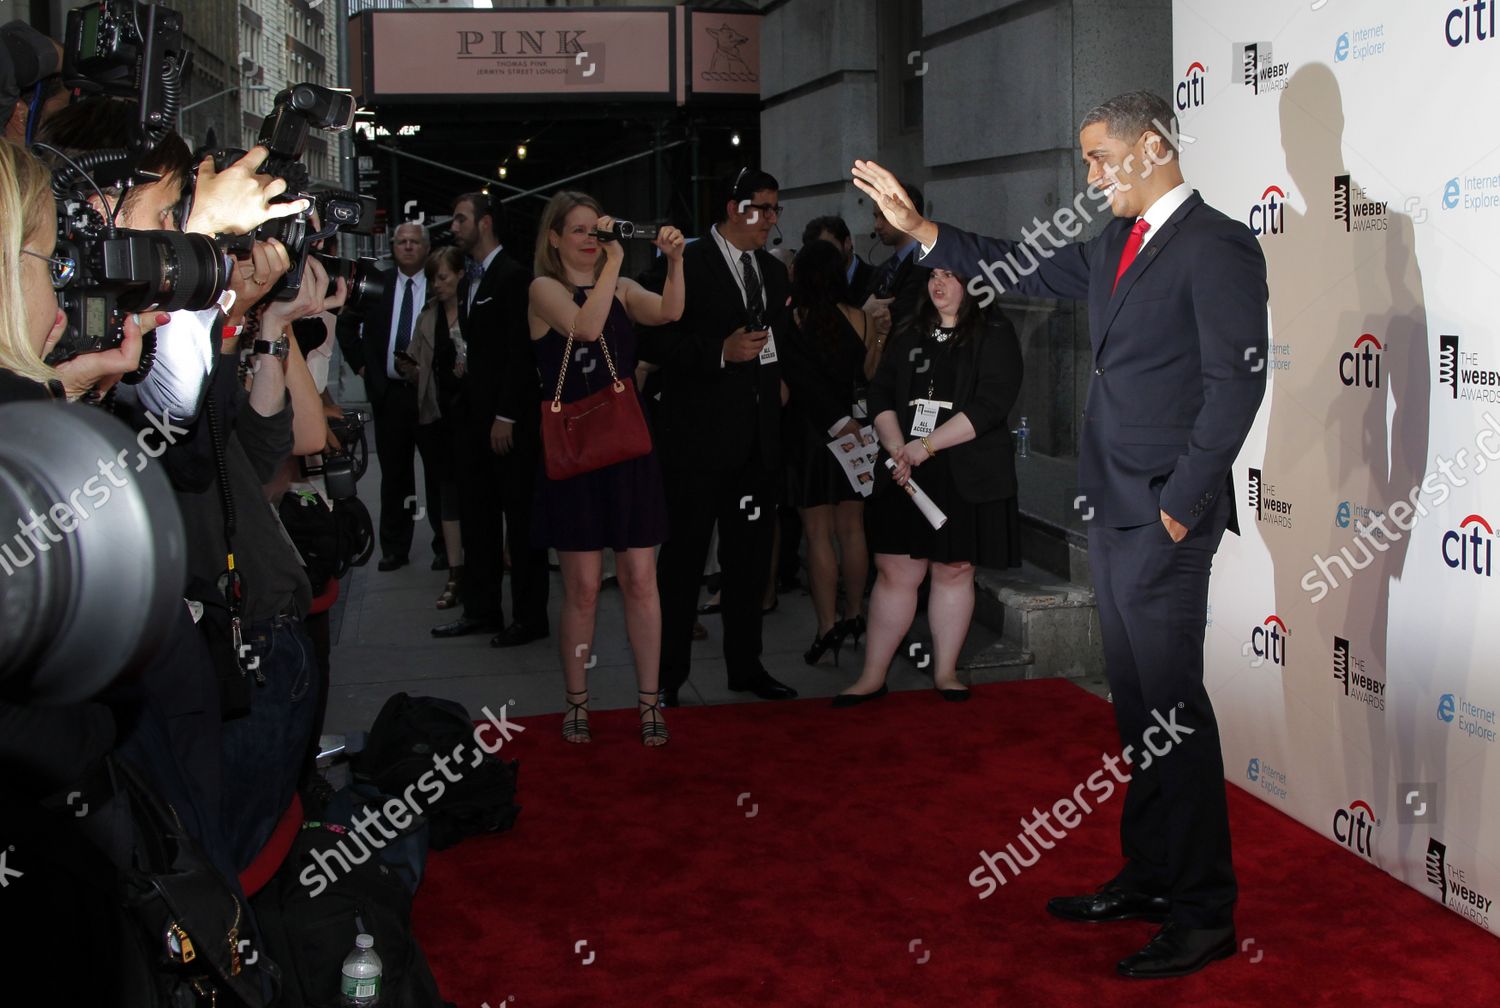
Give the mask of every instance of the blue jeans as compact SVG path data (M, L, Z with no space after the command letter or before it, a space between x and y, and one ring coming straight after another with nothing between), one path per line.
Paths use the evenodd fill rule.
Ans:
M249 659L259 658L258 674L264 678L255 685L249 713L223 725L223 785L222 816L225 836L239 871L248 866L266 843L291 800L309 756L320 689L312 645L296 617L280 616L254 623L244 632L244 642L250 646Z

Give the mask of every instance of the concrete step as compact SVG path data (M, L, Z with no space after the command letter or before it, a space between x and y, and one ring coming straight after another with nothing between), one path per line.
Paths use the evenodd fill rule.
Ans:
M1018 570L1000 571L981 569L976 572L976 620L1032 656L1033 667L1024 678L1060 677L1082 679L1103 674L1103 660L1096 606L1091 587L1063 581L1032 566Z
M1011 641L1007 640L985 625L976 621L971 626L958 660L957 667L961 680L972 685L1034 678L1032 653ZM916 670L929 677L932 673L933 651L931 633L925 614L919 614L914 621L912 629L897 654Z

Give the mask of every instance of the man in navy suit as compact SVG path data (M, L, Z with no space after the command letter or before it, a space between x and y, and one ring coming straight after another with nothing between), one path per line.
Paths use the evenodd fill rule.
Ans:
M1089 522L1089 554L1118 729L1134 765L1122 813L1123 870L1093 894L1052 899L1048 911L1067 920L1090 922L1141 919L1166 922L1146 946L1117 965L1125 977L1183 976L1236 952L1233 913L1237 892L1231 859L1222 758L1213 708L1202 681L1205 616L1212 558L1226 528L1237 531L1230 471L1264 394L1268 298L1264 258L1248 227L1209 207L1181 178L1171 106L1154 94L1134 91L1101 104L1084 118L1080 140L1091 188L1107 200L1114 219L1092 240L1067 242L1042 229L1025 244L981 237L923 219L891 174L874 163L855 161L855 184L873 197L890 222L922 244L922 263L977 278L1014 277L1014 288L1030 296L1086 300L1089 309L1094 371L1080 433L1080 494ZM1147 743L1168 751L1145 758Z

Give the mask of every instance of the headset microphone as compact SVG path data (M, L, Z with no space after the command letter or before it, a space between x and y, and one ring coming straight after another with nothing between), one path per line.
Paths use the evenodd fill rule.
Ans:
M780 246L783 242L782 233L778 222L772 225L776 228L777 236L772 241L772 246Z

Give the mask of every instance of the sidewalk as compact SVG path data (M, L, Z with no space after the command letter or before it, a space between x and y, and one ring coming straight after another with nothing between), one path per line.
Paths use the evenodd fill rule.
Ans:
M552 572L549 602L552 637L516 648L491 649L488 633L453 639L433 639L429 629L457 617L459 610L438 610L433 606L446 580L445 572L430 571L429 528L424 518L415 532L410 564L391 572L378 572L379 546L366 566L352 570L345 580L332 623L332 679L324 732L335 733L367 729L387 697L399 691L444 697L464 704L472 713L512 701L511 718L564 710L558 631L562 592L560 574ZM763 663L771 674L806 697L833 697L857 679L863 658L863 647L844 646L837 670L827 654L816 668L805 665L802 655L814 639L816 619L805 587L779 596L779 609L765 617ZM600 592L594 654L597 660L589 679L592 709L634 708L637 702L633 658L626 637L621 593L613 588ZM692 677L679 695L683 705L764 702L727 689L720 619L716 615L701 618L710 636L694 644ZM359 494L379 528L379 463L372 447L368 472L359 480ZM892 690L930 688L930 680L904 660L897 659L887 681ZM509 582L507 577L504 604L510 610ZM417 484L423 486L419 461Z

